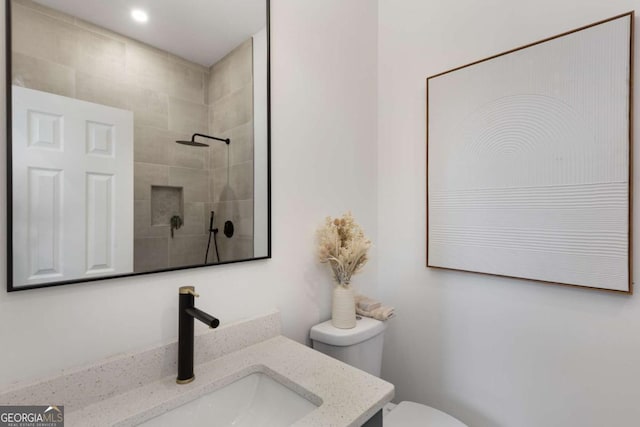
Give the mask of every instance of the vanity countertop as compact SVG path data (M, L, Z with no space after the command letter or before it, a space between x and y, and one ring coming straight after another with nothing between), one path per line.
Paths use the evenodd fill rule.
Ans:
M295 426L349 427L360 426L379 411L394 395L394 385L280 335L280 313L275 311L261 316L222 326L214 330L204 330L195 337L195 380L188 384L176 385L177 343L173 342L136 353L123 354L82 367L66 370L57 375L26 384L14 384L0 391L0 405L30 405L48 403L64 405L66 427L133 426L169 411L253 373L264 373L310 401L318 407L297 422Z
M195 367L196 377L195 382L177 386L174 375L66 414L66 426L132 426L177 407L196 398L233 382L253 372L264 372L303 396L319 407L297 422L294 426L360 426L394 397L394 385L343 363L282 336L278 336Z

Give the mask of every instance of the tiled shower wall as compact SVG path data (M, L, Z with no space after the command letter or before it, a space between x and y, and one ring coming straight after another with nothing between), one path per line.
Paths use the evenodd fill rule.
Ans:
M211 163L215 160L220 166L220 159L214 155L208 156L206 150L213 151L217 144L208 149L175 144L176 140L190 139L192 133L216 133L210 126L220 122L226 136L239 140L238 149L229 152L234 158L230 175L241 171L232 167L239 163L247 163L247 143L242 143L241 130L236 123L240 114L244 124L251 122L253 103L244 90L242 101L250 103L248 108L241 108L236 94L238 87L235 81L226 86L228 77L220 80L223 89L216 90L208 86L218 80L211 78L209 69L171 54L26 0L14 0L12 4L13 44L13 84L92 102L134 111L134 271L145 271L203 262L207 243L210 209L219 199L215 194L216 173L223 173ZM171 239L169 225L151 225L151 186L183 187L183 225ZM250 170L250 190L246 186L247 179L235 175L232 188L243 197L253 192L253 178ZM230 240L221 235L217 238L226 252L222 259L227 261L226 254L245 253L233 249L236 237ZM222 103L226 100L233 109L228 112L208 100L211 93L217 94ZM228 212L243 231L248 228L238 210ZM216 206L220 230L224 221ZM238 63L231 61L232 68L238 72ZM251 157L252 153L252 129L246 128L251 137ZM219 122L213 120L218 110ZM215 258L210 254L208 259L211 263ZM239 48L247 45L251 48L250 40ZM248 68L251 75L251 61Z
M209 111L209 128L214 135L224 138L230 138L231 142L228 148L223 144L216 144L210 151L212 209L216 212L216 223L222 232L225 220L233 221L235 234L232 238L227 238L223 233L219 234L218 242L221 261L253 258L253 214L254 210L253 189L254 130L253 121L253 46L251 37L211 67L209 75L208 93Z

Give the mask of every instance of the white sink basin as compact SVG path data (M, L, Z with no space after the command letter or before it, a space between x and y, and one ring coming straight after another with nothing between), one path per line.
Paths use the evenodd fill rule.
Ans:
M227 426L240 427L281 427L289 426L317 408L317 406L263 373L253 373L222 388L205 395L164 414L139 425L147 427L205 427L223 427Z

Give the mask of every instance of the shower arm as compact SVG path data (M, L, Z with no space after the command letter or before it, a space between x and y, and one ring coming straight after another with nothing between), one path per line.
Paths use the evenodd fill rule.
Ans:
M228 138L225 139L207 135L198 133L194 133L191 138L192 142L195 142L195 137L197 136L201 137L215 140L219 141L224 142L228 145L230 144L230 139Z

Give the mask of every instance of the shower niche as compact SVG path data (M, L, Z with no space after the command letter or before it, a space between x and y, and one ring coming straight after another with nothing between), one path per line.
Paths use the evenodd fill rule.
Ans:
M184 223L184 212L183 187L159 186L151 186L151 226L163 226L170 227L175 221L174 217L179 217Z

